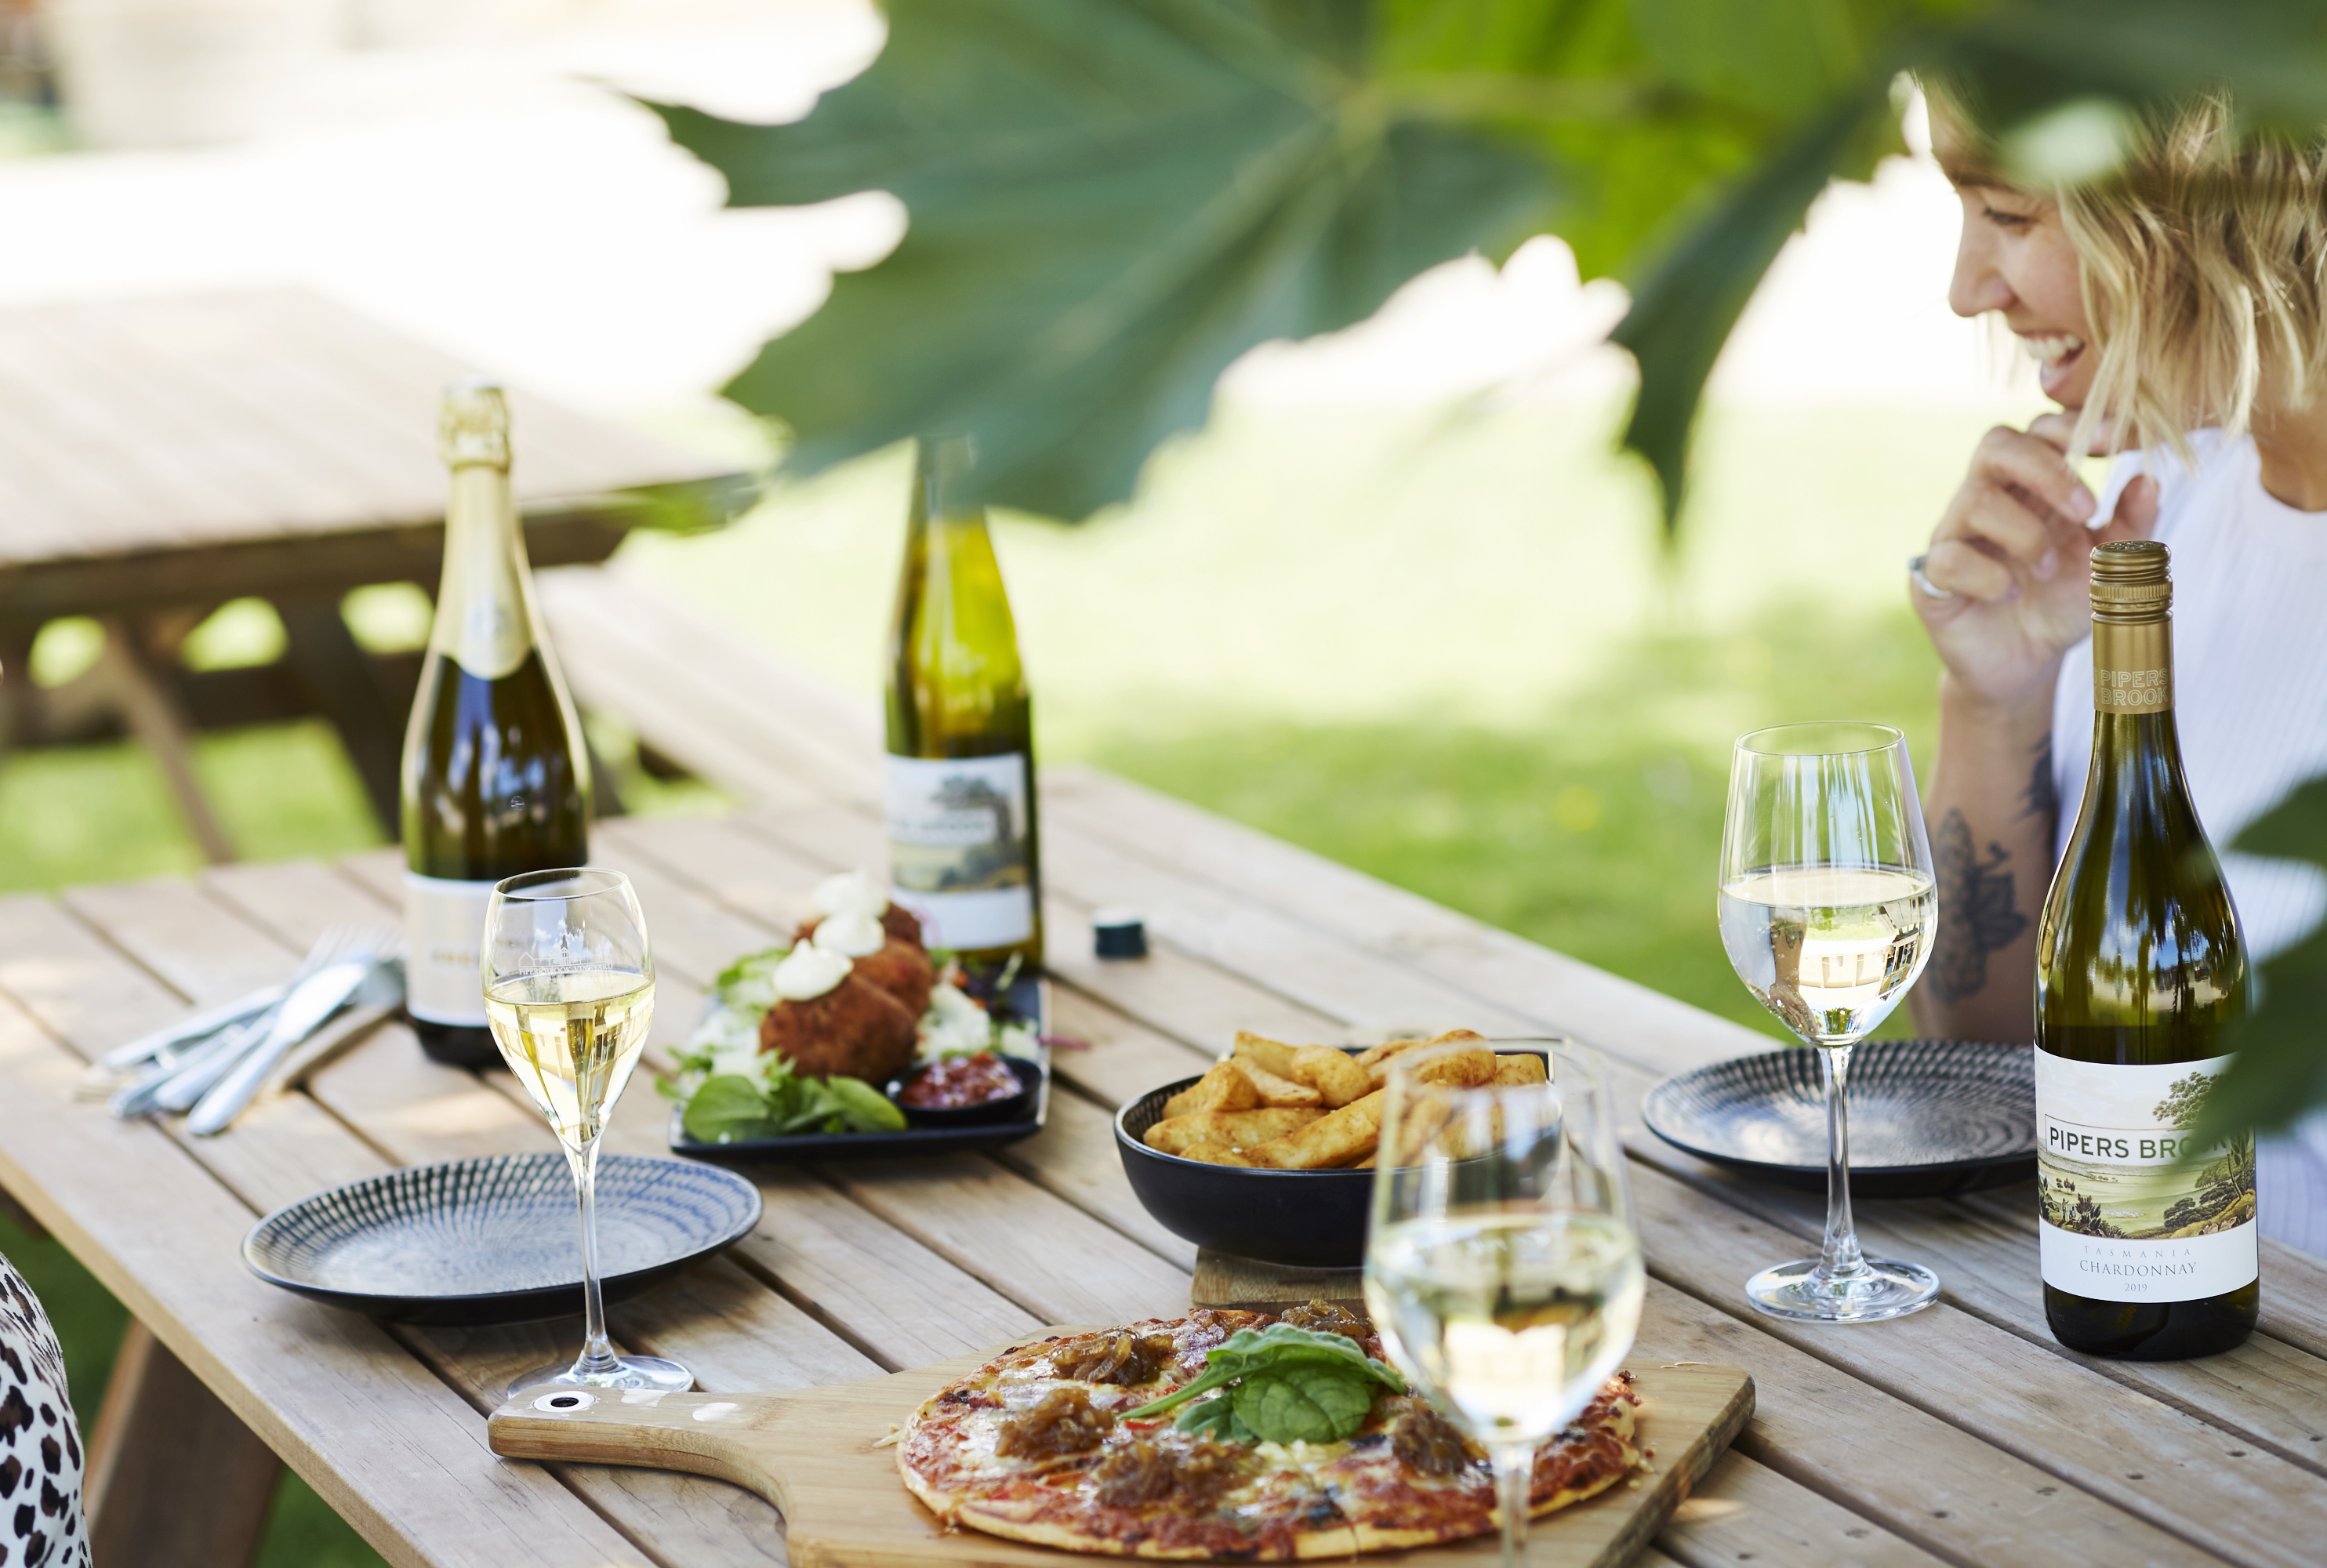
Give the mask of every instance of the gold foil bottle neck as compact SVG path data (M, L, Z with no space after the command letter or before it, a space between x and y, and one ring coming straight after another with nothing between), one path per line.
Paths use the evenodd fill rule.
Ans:
M2138 623L2163 621L2171 610L2170 552L2165 545L2154 541L2117 541L2094 547L2090 555L2091 574L2090 595L2092 615L2098 622Z
M497 382L485 378L474 378L450 384L444 391L440 419L440 454L448 467L487 466L506 469L510 465L509 415L504 391Z

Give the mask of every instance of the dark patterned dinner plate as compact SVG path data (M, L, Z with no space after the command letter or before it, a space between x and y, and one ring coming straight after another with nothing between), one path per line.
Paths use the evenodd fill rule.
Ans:
M573 1176L564 1154L555 1152L466 1160L396 1171L315 1195L266 1217L248 1234L242 1247L246 1263L261 1278L309 1298L392 1321L427 1324L504 1324L575 1315L583 1311L581 1249ZM603 1298L611 1303L631 1297L747 1235L762 1214L758 1188L732 1172L692 1162L607 1153L598 1159L595 1194Z
M2037 1149L2031 1046L1927 1040L1870 1041L1854 1050L1847 1072L1847 1119L1853 1195L1863 1199L1945 1195L2034 1179ZM1729 1060L1664 1079L1643 1099L1643 1117L1651 1131L1675 1146L1726 1167L1786 1185L1824 1191L1827 1144L1820 1065L1816 1049L1793 1048Z

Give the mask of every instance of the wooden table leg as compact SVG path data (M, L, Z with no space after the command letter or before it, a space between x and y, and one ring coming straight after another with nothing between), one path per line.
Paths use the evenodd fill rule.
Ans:
M107 618L98 667L113 698L133 734L145 743L162 767L170 789L205 856L216 863L235 860L235 848L200 788L192 765L191 728L165 682L160 678L145 644L123 618Z
M9 750L29 737L32 705L39 699L29 667L33 632L11 631L0 634L0 760L4 760Z
M159 1564L201 1564L238 1568L249 1561L261 1539L281 1461L135 1319L131 1320L94 1430L89 1438L84 1494L96 1568L146 1568Z
M285 662L310 691L317 709L331 720L364 786L378 819L391 841L399 836L398 779L406 714L390 702L370 656L356 642L345 621L338 597L294 597L284 594L273 601L287 632Z

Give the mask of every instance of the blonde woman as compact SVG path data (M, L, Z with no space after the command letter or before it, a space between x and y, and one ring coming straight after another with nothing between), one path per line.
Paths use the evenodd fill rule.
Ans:
M2327 883L2307 866L2226 853L2238 833L2301 781L2327 771L2327 141L2240 135L2228 102L2217 97L2148 123L2117 174L2086 187L2033 191L2005 179L1959 116L1934 107L1934 149L1961 197L1963 230L1949 301L1958 315L1996 314L2040 363L2042 389L2063 411L1986 436L1911 574L1910 594L1942 661L1940 743L1927 799L1939 881L1941 931L1913 1004L1920 1029L1939 1037L2032 1039L2035 931L2043 899L2084 788L2092 728L2088 552L2105 539L2155 537L2171 546L2175 589L2176 710L2186 773L2200 817L2220 852L2255 960L2300 939L2327 910ZM2264 1233L2327 1254L2327 1118L2261 1150L2257 1181ZM2064 454L2126 447L2098 495L2078 479Z

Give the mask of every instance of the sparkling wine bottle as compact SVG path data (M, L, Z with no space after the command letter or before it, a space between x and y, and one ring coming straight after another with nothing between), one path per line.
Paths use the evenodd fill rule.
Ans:
M971 965L1040 964L1042 940L1030 702L1011 611L982 508L963 502L958 487L973 459L967 439L948 437L918 443L906 549L893 627L886 706L886 792L893 900L921 919L927 945L953 951Z
M2214 1147L2193 1148L2190 1135L2210 1085L2229 1061L2221 1037L2248 1004L2248 972L2239 924L2223 874L2191 802L2178 747L2173 709L2168 549L2154 541L2105 544L2091 553L2095 727L2087 790L2069 846L2048 894L2039 931L2035 1072L2040 1145L2041 1265L2048 1324L2063 1346L2089 1354L2144 1360L2180 1359L2226 1351L2248 1339L2258 1311L2258 1257L2253 1138L2242 1133Z
M440 427L441 453L452 472L442 583L402 758L400 803L406 874L407 1011L425 1051L435 1059L472 1067L500 1060L488 1029L480 964L486 903L496 881L523 873L584 863L591 807L591 775L576 714L540 626L524 543L509 490L509 421L503 392L489 381L467 381L446 388Z

